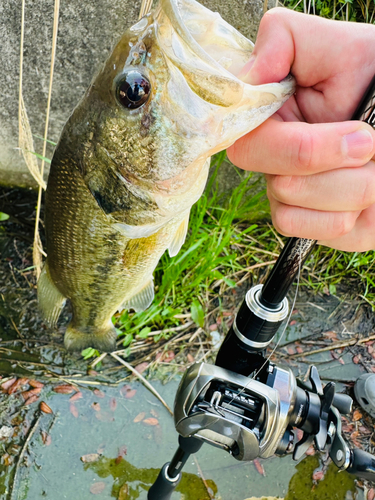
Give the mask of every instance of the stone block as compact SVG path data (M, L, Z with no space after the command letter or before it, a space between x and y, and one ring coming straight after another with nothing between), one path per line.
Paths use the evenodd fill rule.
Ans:
M132 0L92 0L86 3L79 0L61 1L54 80L51 106L50 123L48 136L52 140L57 141L63 126L69 115L84 93L93 77L107 57L116 41L126 29L137 20L141 2ZM9 0L1 0L0 5L0 88L0 184L27 187L36 187L36 183L28 172L26 165L18 149L18 97L21 23L21 1ZM40 136L44 136L45 118L49 80L51 46L54 4L53 0L26 0L25 11L24 61L23 70L23 95L33 134ZM230 23L245 35L254 40L263 10L263 2L259 0L202 0L203 4L212 10L217 11ZM35 137L35 147L37 152L42 153L42 141ZM52 156L53 148L48 145L47 158Z

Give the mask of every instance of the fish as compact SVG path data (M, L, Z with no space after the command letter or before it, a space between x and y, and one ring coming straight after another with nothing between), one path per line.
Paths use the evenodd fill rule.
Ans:
M253 51L253 43L220 17L194 0L160 0L156 7L125 32L66 123L53 155L45 198L45 222L47 258L38 282L38 302L44 318L52 325L56 323L67 300L72 304L72 318L65 332L64 343L68 350L81 350L90 347L109 352L115 349L117 333L111 319L116 312L126 309L142 311L148 308L154 299L153 271L166 249L171 257L177 255L186 237L191 206L199 199L205 187L211 156L233 144L237 139L259 125L280 108L295 89L294 79L289 76L281 82L252 86L237 77Z

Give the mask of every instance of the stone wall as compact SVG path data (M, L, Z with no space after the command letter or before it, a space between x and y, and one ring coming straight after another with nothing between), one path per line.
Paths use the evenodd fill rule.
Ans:
M134 23L138 17L141 0L70 0L61 2L60 15L49 133L49 138L56 141L66 120L100 66L106 58L115 42L127 27ZM21 0L0 0L0 7L0 184L36 187L18 150L18 98L21 19ZM25 18L23 94L30 121L33 134L43 136L44 132L49 76L54 0L26 0ZM219 11L223 17L245 35L254 40L263 10L263 2L259 0L202 0L203 4L214 11ZM37 152L42 152L42 140L35 138L35 147ZM52 156L52 147L48 147L47 158Z

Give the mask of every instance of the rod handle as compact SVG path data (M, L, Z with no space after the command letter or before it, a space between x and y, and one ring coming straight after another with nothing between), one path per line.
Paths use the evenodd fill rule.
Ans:
M160 471L158 476L155 482L151 487L148 492L147 500L170 500L173 493L175 489L178 485L181 479L181 473L176 477L172 479L168 475L168 468L170 464L169 462L164 465Z

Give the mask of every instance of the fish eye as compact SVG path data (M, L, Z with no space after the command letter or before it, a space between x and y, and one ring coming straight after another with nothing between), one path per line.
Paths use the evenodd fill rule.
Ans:
M123 107L130 109L135 109L140 107L147 101L151 91L151 85L148 79L143 75L137 71L130 71L121 77L121 78L117 83L116 95L118 100Z

